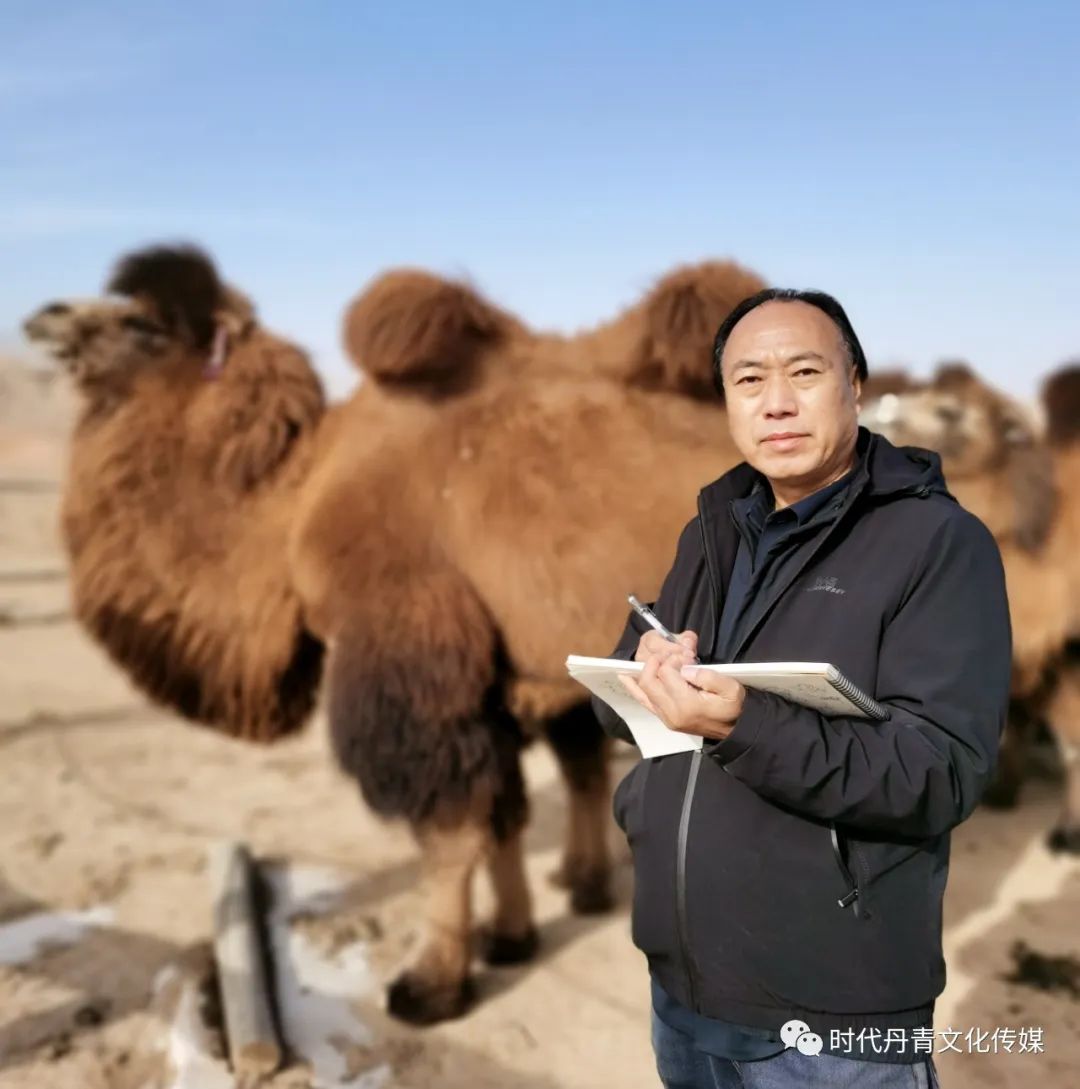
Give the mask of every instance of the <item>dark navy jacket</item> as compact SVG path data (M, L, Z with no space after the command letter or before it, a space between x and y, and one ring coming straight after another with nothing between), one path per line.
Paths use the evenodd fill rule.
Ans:
M797 1017L827 1039L828 1030L927 1026L945 978L941 946L941 910L949 857L949 831L972 812L992 775L1008 700L1011 642L1003 569L994 538L946 491L936 454L896 446L860 428L857 471L828 517L800 539L797 558L766 591L732 647L717 648L718 625L739 542L730 502L749 493L761 476L744 463L701 491L698 515L680 536L674 564L653 607L669 629L697 631L701 661L829 661L891 712L886 723L823 715L777 696L750 691L732 734L697 751L640 761L617 787L613 811L631 846L635 872L633 935L663 991L689 1010L719 1020L772 1030ZM632 615L614 654L630 659L644 628ZM623 720L597 701L597 713L607 732L632 741Z

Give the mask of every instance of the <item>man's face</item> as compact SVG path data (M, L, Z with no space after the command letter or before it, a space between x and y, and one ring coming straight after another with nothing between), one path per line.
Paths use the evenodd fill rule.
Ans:
M857 435L859 385L838 329L827 315L807 303L772 301L757 307L738 322L726 343L721 366L731 435L746 461L770 480L779 503L787 504L809 494L841 475L850 465Z

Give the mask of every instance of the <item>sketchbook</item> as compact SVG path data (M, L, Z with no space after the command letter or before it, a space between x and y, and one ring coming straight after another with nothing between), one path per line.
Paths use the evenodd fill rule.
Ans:
M807 662L764 662L760 663L709 664L698 667L735 678L746 687L774 693L830 716L850 716L882 721L889 717L887 709L863 692L830 664ZM627 724L643 757L647 758L701 749L703 738L668 730L662 721L639 704L622 685L617 675L641 672L644 663L571 655L566 660L568 674L614 709Z

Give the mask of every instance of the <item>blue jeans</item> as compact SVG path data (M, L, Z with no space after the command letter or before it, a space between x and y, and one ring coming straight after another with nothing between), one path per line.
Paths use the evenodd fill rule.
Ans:
M938 1089L939 1085L931 1057L926 1055L909 1064L884 1063L827 1055L805 1055L792 1047L771 1058L748 1062L722 1059L698 1050L691 1038L665 1024L654 1013L652 1017L652 1041L661 1082L666 1089Z

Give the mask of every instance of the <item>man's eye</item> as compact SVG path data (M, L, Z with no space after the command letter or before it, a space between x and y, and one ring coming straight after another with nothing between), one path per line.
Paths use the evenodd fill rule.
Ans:
M797 376L798 375L810 375L819 373L819 370L817 368L809 367L804 367L806 368L801 368L795 372Z
M740 385L745 384L749 382L756 382L760 381L759 376L751 375L746 375L739 379L736 384Z

